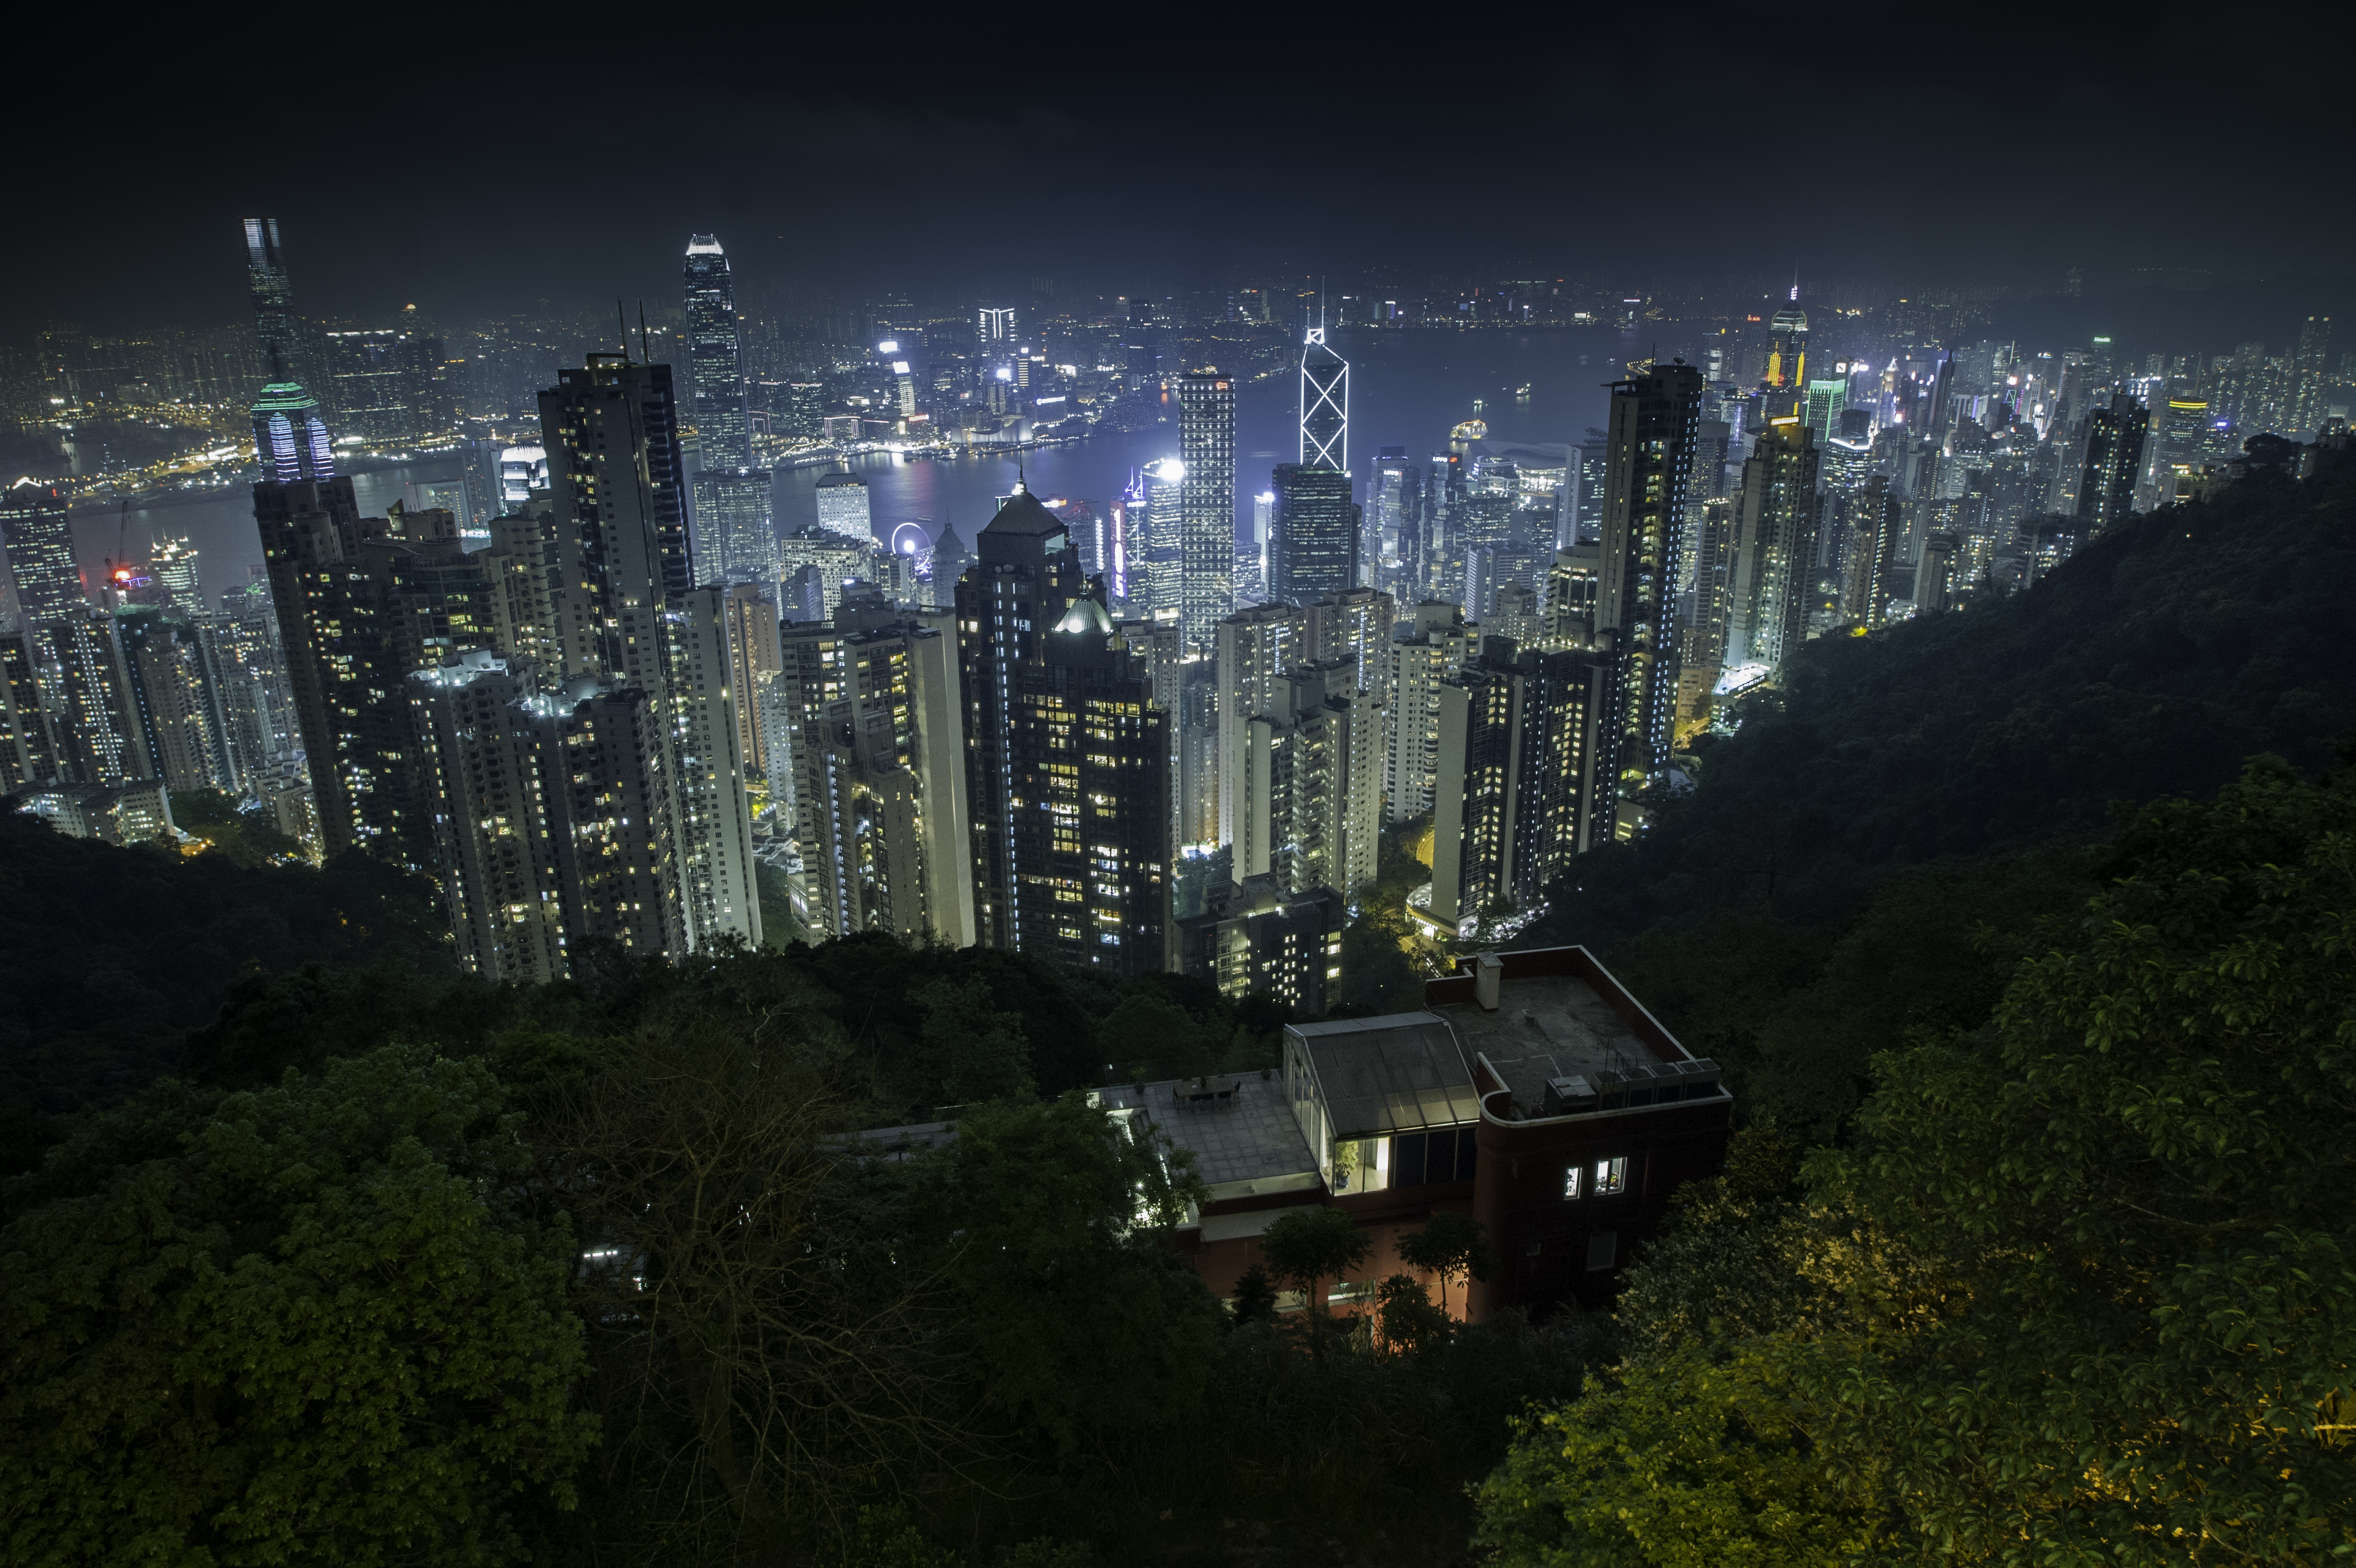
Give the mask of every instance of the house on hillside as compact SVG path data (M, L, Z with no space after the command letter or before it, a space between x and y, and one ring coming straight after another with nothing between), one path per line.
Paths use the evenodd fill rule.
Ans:
M1287 1027L1280 1070L1239 1079L1184 1080L1098 1090L1097 1102L1132 1123L1143 1117L1194 1155L1209 1195L1177 1240L1215 1294L1232 1296L1237 1278L1259 1260L1258 1239L1280 1215L1309 1206L1337 1206L1355 1218L1371 1243L1361 1278L1333 1287L1337 1308L1372 1295L1372 1282L1400 1271L1394 1243L1442 1209L1468 1212L1485 1225L1499 1266L1454 1305L1475 1318L1492 1310L1604 1305L1639 1245L1659 1229L1676 1187L1722 1169L1733 1103L1712 1060L1693 1058L1583 947L1476 955L1461 961L1463 972L1427 983L1423 1011Z

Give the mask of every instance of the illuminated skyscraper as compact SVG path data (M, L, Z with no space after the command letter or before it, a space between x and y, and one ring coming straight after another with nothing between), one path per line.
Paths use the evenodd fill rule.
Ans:
M1698 439L1703 383L1699 370L1678 361L1613 384L1601 525L1597 628L1613 633L1612 650L1621 660L1622 737L1617 760L1623 783L1639 784L1666 769L1673 736L1677 680L1672 599L1678 578L1692 458Z
M560 370L557 386L540 392L543 447L549 460L559 589L558 639L565 653L565 675L598 674L634 681L650 693L661 693L659 612L666 600L692 587L684 471L670 366L637 364L620 354L591 353L584 368Z
M136 714L132 678L110 624L86 598L73 554L68 499L61 489L22 478L0 496L0 543L15 583L27 633L25 696L40 708L53 751L48 751L28 716L21 740L34 752L48 752L48 764L73 782L108 786L156 776Z
M1180 564L1178 603L1182 638L1189 646L1209 647L1216 625L1232 610L1235 540L1235 395L1231 381L1213 370L1179 376L1173 387L1180 408L1182 460L1183 464L1179 521Z
M777 545L772 524L770 471L757 468L708 469L695 477L695 567L703 584L776 584L779 576Z
M1326 329L1321 326L1307 330L1301 360L1300 410L1299 464L1305 467L1323 467L1346 472L1349 393L1349 365L1326 341Z
M690 374L693 388L692 413L703 467L709 471L732 471L749 467L753 461L740 332L728 260L715 235L695 235L687 249L684 268L686 324Z
M1804 311L1794 308L1777 312L1772 321L1764 380L1766 386L1793 392L1803 392L1805 382L1808 323Z
M2085 451L2075 510L2083 533L2089 537L2129 516L2147 433L2148 416L2146 407L2126 392L2113 394L2108 405L2091 409L2086 417Z
M978 560L958 585L956 597L978 943L1130 972L1162 969L1173 825L1169 705L1087 588L1066 526L1025 490L1017 489L977 537Z
M1804 640L1816 559L1821 500L1816 489L1819 457L1813 431L1795 416L1771 421L1744 466L1731 564L1726 661L1729 666L1751 662L1779 666Z
M331 442L318 402L302 385L275 381L263 389L252 412L256 456L264 483L284 484L329 479L335 473Z
M1269 593L1272 599L1296 604L1319 592L1337 592L1358 585L1360 509L1353 500L1350 475L1334 467L1288 464L1278 466L1271 474L1271 489L1276 498L1269 541Z
M256 326L263 354L264 380L273 383L312 384L311 371L291 305L291 285L281 248L278 222L274 218L248 218L243 220L248 252L250 285Z
M816 482L815 496L819 526L830 533L864 544L873 542L869 492L864 481L857 474L845 471L824 475Z

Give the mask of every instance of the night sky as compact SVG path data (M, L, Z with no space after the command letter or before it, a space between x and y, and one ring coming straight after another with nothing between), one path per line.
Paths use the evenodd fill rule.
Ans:
M1255 11L994 12L935 33L918 13L800 6L660 47L648 28L749 16L742 7L615 13L610 37L569 36L543 12L373 13L364 33L326 7L284 7L236 24L131 21L128 51L15 78L22 179L5 261L10 339L60 317L97 332L243 319L240 215L280 216L304 312L377 319L413 301L444 321L622 295L672 300L686 235L717 231L746 282L797 282L864 296L886 290L1176 289L1255 275L1394 268L1398 281L1593 271L1610 286L1751 273L2051 285L2073 264L2095 280L2139 266L2207 267L2222 277L2345 271L2352 232L2344 171L2343 47L2240 9L2107 6L2092 21L2034 7L1573 7L1540 23L1478 9L1335 12L1299 23ZM274 29L302 16L316 31L282 59Z

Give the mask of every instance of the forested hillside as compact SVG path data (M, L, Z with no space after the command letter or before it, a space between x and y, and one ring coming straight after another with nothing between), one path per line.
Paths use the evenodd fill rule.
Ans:
M1644 837L1585 857L1532 936L1593 946L1693 1048L1726 1059L1748 1101L1814 1133L1829 1134L1862 1096L1867 1055L1914 1025L1939 1026L1982 1018L2040 915L2074 909L2089 893L2083 852L2111 832L2116 807L2218 789L2254 754L2269 753L2312 771L2356 728L2356 672L2342 647L2356 588L2356 473L2303 483L2261 473L2205 502L2137 518L2095 541L2028 592L1870 635L1809 642L1777 692L1749 703L1740 730L1699 747L1697 788L1662 801Z

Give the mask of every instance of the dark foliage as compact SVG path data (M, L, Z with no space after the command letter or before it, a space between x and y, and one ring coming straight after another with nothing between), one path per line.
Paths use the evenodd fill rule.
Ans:
M27 1169L53 1132L49 1119L131 1094L163 1072L177 1070L187 1033L210 1022L241 976L305 966L377 966L395 974L450 972L442 907L430 884L359 855L339 857L324 868L241 864L217 851L187 857L155 846L125 849L69 838L13 810L0 809L0 950L10 956L0 974L0 1118L6 1122L5 1170Z

